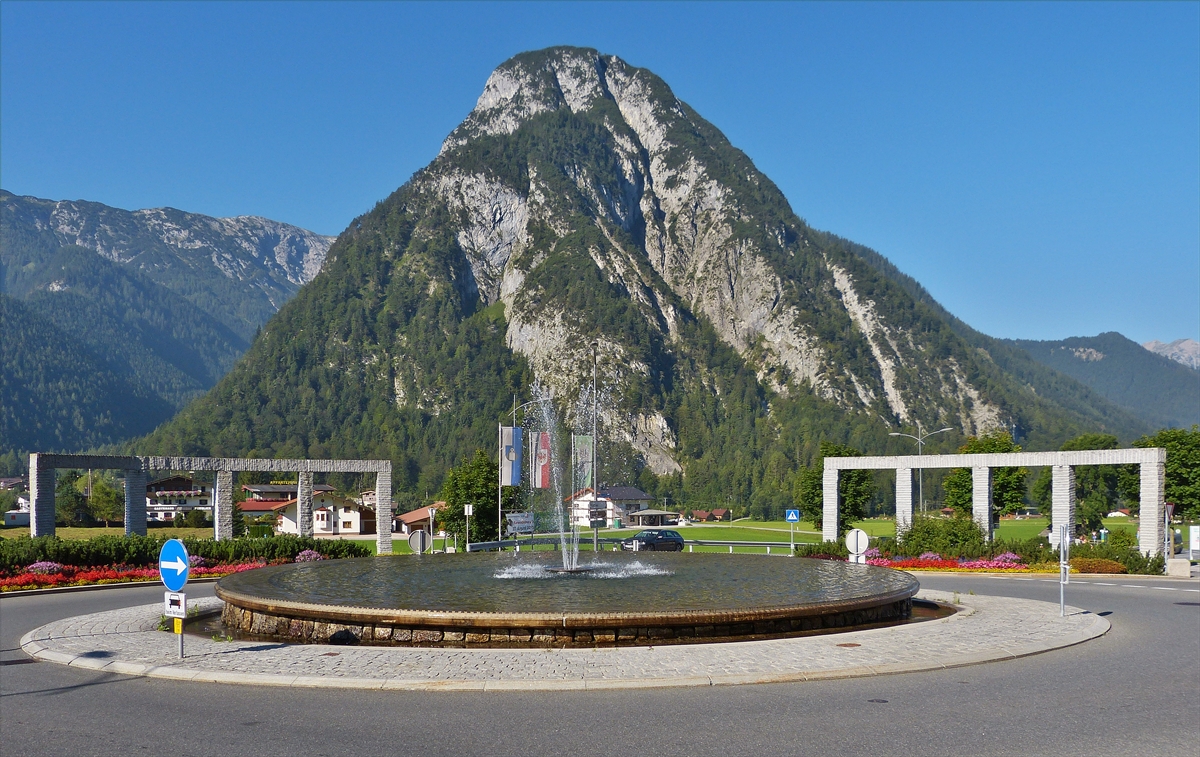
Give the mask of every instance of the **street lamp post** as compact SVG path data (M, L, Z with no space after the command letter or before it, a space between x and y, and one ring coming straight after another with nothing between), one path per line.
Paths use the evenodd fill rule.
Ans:
M918 435L914 435L896 432L889 433L889 436L897 437L898 436L906 437L915 440L918 444L918 456L923 455L923 445L926 439L937 434L954 430L950 427L946 427L926 434L922 432L920 424L918 421L917 426ZM919 484L919 497L921 504L921 510L924 515L926 511L925 501L923 495L923 468L918 468Z

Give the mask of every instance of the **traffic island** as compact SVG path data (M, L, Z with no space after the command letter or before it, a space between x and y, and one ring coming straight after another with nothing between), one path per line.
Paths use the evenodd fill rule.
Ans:
M419 648L270 643L189 637L187 658L178 660L173 634L158 631L162 605L156 604L65 619L34 629L21 639L22 650L36 659L104 672L216 683L368 689L518 691L700 686L813 681L934 670L1012 659L1078 644L1103 635L1111 627L1106 619L1070 606L1063 618L1056 603L1001 597L952 595L946 592L922 591L918 599L956 605L958 613L939 620L829 635L716 644L680 644L663 646L529 649ZM222 603L215 598L196 601L201 612L218 612Z

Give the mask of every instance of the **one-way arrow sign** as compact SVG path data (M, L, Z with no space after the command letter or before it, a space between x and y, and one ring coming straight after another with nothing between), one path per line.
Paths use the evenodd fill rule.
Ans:
M173 592L179 592L187 582L190 570L190 565L187 551L182 542L176 539L169 539L163 546L160 552L159 560L160 578L167 589Z

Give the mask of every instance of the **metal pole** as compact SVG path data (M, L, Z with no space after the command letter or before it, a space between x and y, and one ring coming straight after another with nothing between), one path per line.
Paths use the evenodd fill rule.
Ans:
M598 352L598 341L592 342L593 356L593 384L592 388L593 398L592 451L592 485L594 498L598 498L598 490L597 449L598 445L597 428L598 401L597 392Z
M1068 529L1066 525L1060 525L1060 539L1060 617L1065 617L1065 586L1069 581L1069 540Z
M497 542L501 542L503 535L502 494L503 456L503 428L501 423L498 427L498 529ZM498 547L498 551L502 551L502 547Z
M181 632L177 634L178 640L178 655L179 659L184 659L184 646L182 629L181 627Z

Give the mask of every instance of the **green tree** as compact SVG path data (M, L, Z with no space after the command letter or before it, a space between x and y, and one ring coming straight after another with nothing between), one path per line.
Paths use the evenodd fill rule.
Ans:
M246 520L239 503L235 501L233 505L232 518L232 534L235 538L245 535L247 532Z
M1098 531L1102 526L1102 518L1120 505L1122 486L1123 466L1074 466L1075 480L1076 519L1090 531ZM1060 447L1061 451L1117 449L1119 445L1117 436L1100 433L1087 433L1069 440ZM1043 513L1049 513L1052 506L1052 468L1044 467L1033 485L1033 498Z
M793 502L803 513L805 518L814 522L819 529L823 524L823 461L825 457L862 457L862 452L853 447L822 440L819 450L819 457L813 466L803 469L796 477L793 489ZM874 495L876 487L870 470L845 470L840 472L838 490L838 527L839 537L849 531L854 521L863 519L866 515L866 507Z
M1165 500L1176 505L1176 515L1189 519L1200 519L1200 426L1193 425L1190 429L1162 429L1152 436L1144 436L1132 443L1134 447L1144 448L1161 447L1166 449L1165 478ZM1140 501L1140 476L1135 472L1122 478L1122 494L1130 501Z
M1001 467L993 469L992 507L1003 515L1017 511L1024 503L1025 483L1028 472L1024 467ZM954 508L956 515L969 518L972 513L972 474L970 468L957 468L944 478L945 506ZM1021 447L1013 442L1011 435L1006 431L998 431L978 437L970 437L957 451L962 454L1009 453L1022 451Z
M102 476L93 476L90 496L87 501L87 510L93 519L104 522L106 527L112 522L123 522L125 501L123 489L119 489ZM86 488L86 477L81 477L76 485L77 490L81 484Z
M79 525L86 522L87 516L86 498L76 487L76 482L81 478L79 471L67 471L62 474L57 483L55 497L56 524L66 526Z
M440 495L447 505L437 513L436 522L447 532L465 540L467 520L463 506L473 504L473 514L470 519L470 536L473 542L497 539L497 498L499 483L499 472L497 460L480 449L476 449L473 457L459 466L448 471ZM508 511L521 509L521 491L519 487L504 487L504 510Z

